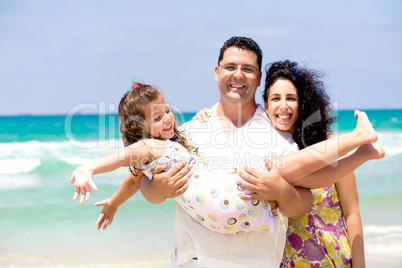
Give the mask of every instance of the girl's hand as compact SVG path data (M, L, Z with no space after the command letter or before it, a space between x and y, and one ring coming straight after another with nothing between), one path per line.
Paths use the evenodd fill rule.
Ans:
M70 178L70 183L73 183L75 187L75 193L73 199L73 201L77 200L78 196L81 194L80 200L79 204L83 204L84 200L88 202L91 194L91 186L95 191L99 191L95 184L93 180L93 170L87 166L79 166L74 172L71 179Z
M99 217L97 223L97 229L99 230L102 228L104 231L107 227L107 226L111 225L115 214L116 214L118 207L119 206L114 206L110 198L93 204L96 206L103 206ZM103 229L102 227L103 224Z
M202 123L204 123L208 121L209 119L210 116L211 118L211 113L210 109L206 108L203 109L198 112L197 113L193 118L192 120L196 121L197 120Z

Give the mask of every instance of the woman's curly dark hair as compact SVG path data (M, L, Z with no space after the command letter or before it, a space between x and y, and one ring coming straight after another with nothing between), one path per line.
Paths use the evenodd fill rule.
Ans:
M128 146L143 139L150 138L158 139L161 137L152 137L146 130L144 108L150 103L158 99L158 97L162 95L156 88L150 85L135 82L133 85L133 89L124 94L120 101L118 109L118 116L120 132L125 146ZM174 137L170 139L179 143L188 150L197 153L197 149L189 144L186 139L184 132L178 130L178 121L175 114ZM136 173L130 169L132 173Z
M326 140L331 133L331 126L335 120L330 103L330 99L325 91L323 82L319 79L323 78L323 73L315 70L298 67L298 63L287 60L271 63L266 66L266 72L265 89L263 95L265 105L267 105L270 87L279 79L290 80L297 89L299 99L298 110L298 118L296 122L293 138L298 145L300 149L304 148L321 141Z

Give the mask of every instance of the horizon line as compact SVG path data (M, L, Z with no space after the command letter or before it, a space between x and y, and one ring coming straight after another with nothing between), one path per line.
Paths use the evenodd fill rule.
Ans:
M65 116L69 113L19 113L17 114L0 114L0 117L16 117L41 116ZM402 110L402 107L398 108L359 108L351 109L353 108L339 109L335 109L332 111L352 111L356 110L367 111L381 111L398 110ZM117 113L100 113L82 112L76 113L72 115L117 115ZM181 113L187 113L189 114L196 113L199 111L184 111Z

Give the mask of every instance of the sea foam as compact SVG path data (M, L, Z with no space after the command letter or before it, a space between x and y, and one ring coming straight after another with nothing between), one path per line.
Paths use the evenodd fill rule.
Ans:
M28 173L34 170L42 164L49 163L49 161L54 163L61 162L71 165L83 165L110 153L117 149L117 140L110 140L100 143L101 146L95 148L89 149L78 148L68 141L54 141L46 142L36 141L22 142L0 143L0 174L13 175L23 173Z
M402 226L398 225L383 226L375 225L364 226L365 250L366 254L370 254L388 256L402 256Z
M63 161L69 164L74 165L84 165L89 163L95 160L95 158L90 158L72 157L66 157L68 158L63 158Z
M100 146L88 149L77 147L68 141L58 141L46 142L34 141L24 142L0 143L0 160L15 159L58 159L65 162L75 164L81 164L89 161L90 160L96 159L110 153L118 148L120 144L115 140L105 141L99 143Z
M11 175L12 174L25 173L29 172L33 170L41 164L41 161L38 159L7 159L3 160L0 160L0 174L7 174Z
M381 131L383 132L378 132L378 139L381 144L384 148L387 156L396 156L402 154L402 133L393 131Z

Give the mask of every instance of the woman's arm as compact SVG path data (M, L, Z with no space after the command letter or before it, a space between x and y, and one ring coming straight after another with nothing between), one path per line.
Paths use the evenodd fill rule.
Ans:
M342 207L342 211L345 219L348 236L350 245L352 252L352 264L354 268L365 268L364 242L363 231L361 218L359 210L358 198L358 194L355 177L353 172L348 175L335 184L337 188Z
M114 195L111 198L95 203L95 206L103 206L103 208L97 222L98 230L103 226L103 230L107 228L107 226L111 225L115 214L120 206L130 198L136 193L137 193L140 188L140 182L143 176L141 171L138 175L134 175L130 173L123 181L121 185Z
M278 207L283 215L287 217L296 217L304 215L309 212L310 206L313 200L313 195L310 189L307 189L299 187L294 187L286 182L287 184L286 186L288 190L286 195L282 195L282 199L278 199L277 204L278 202Z

